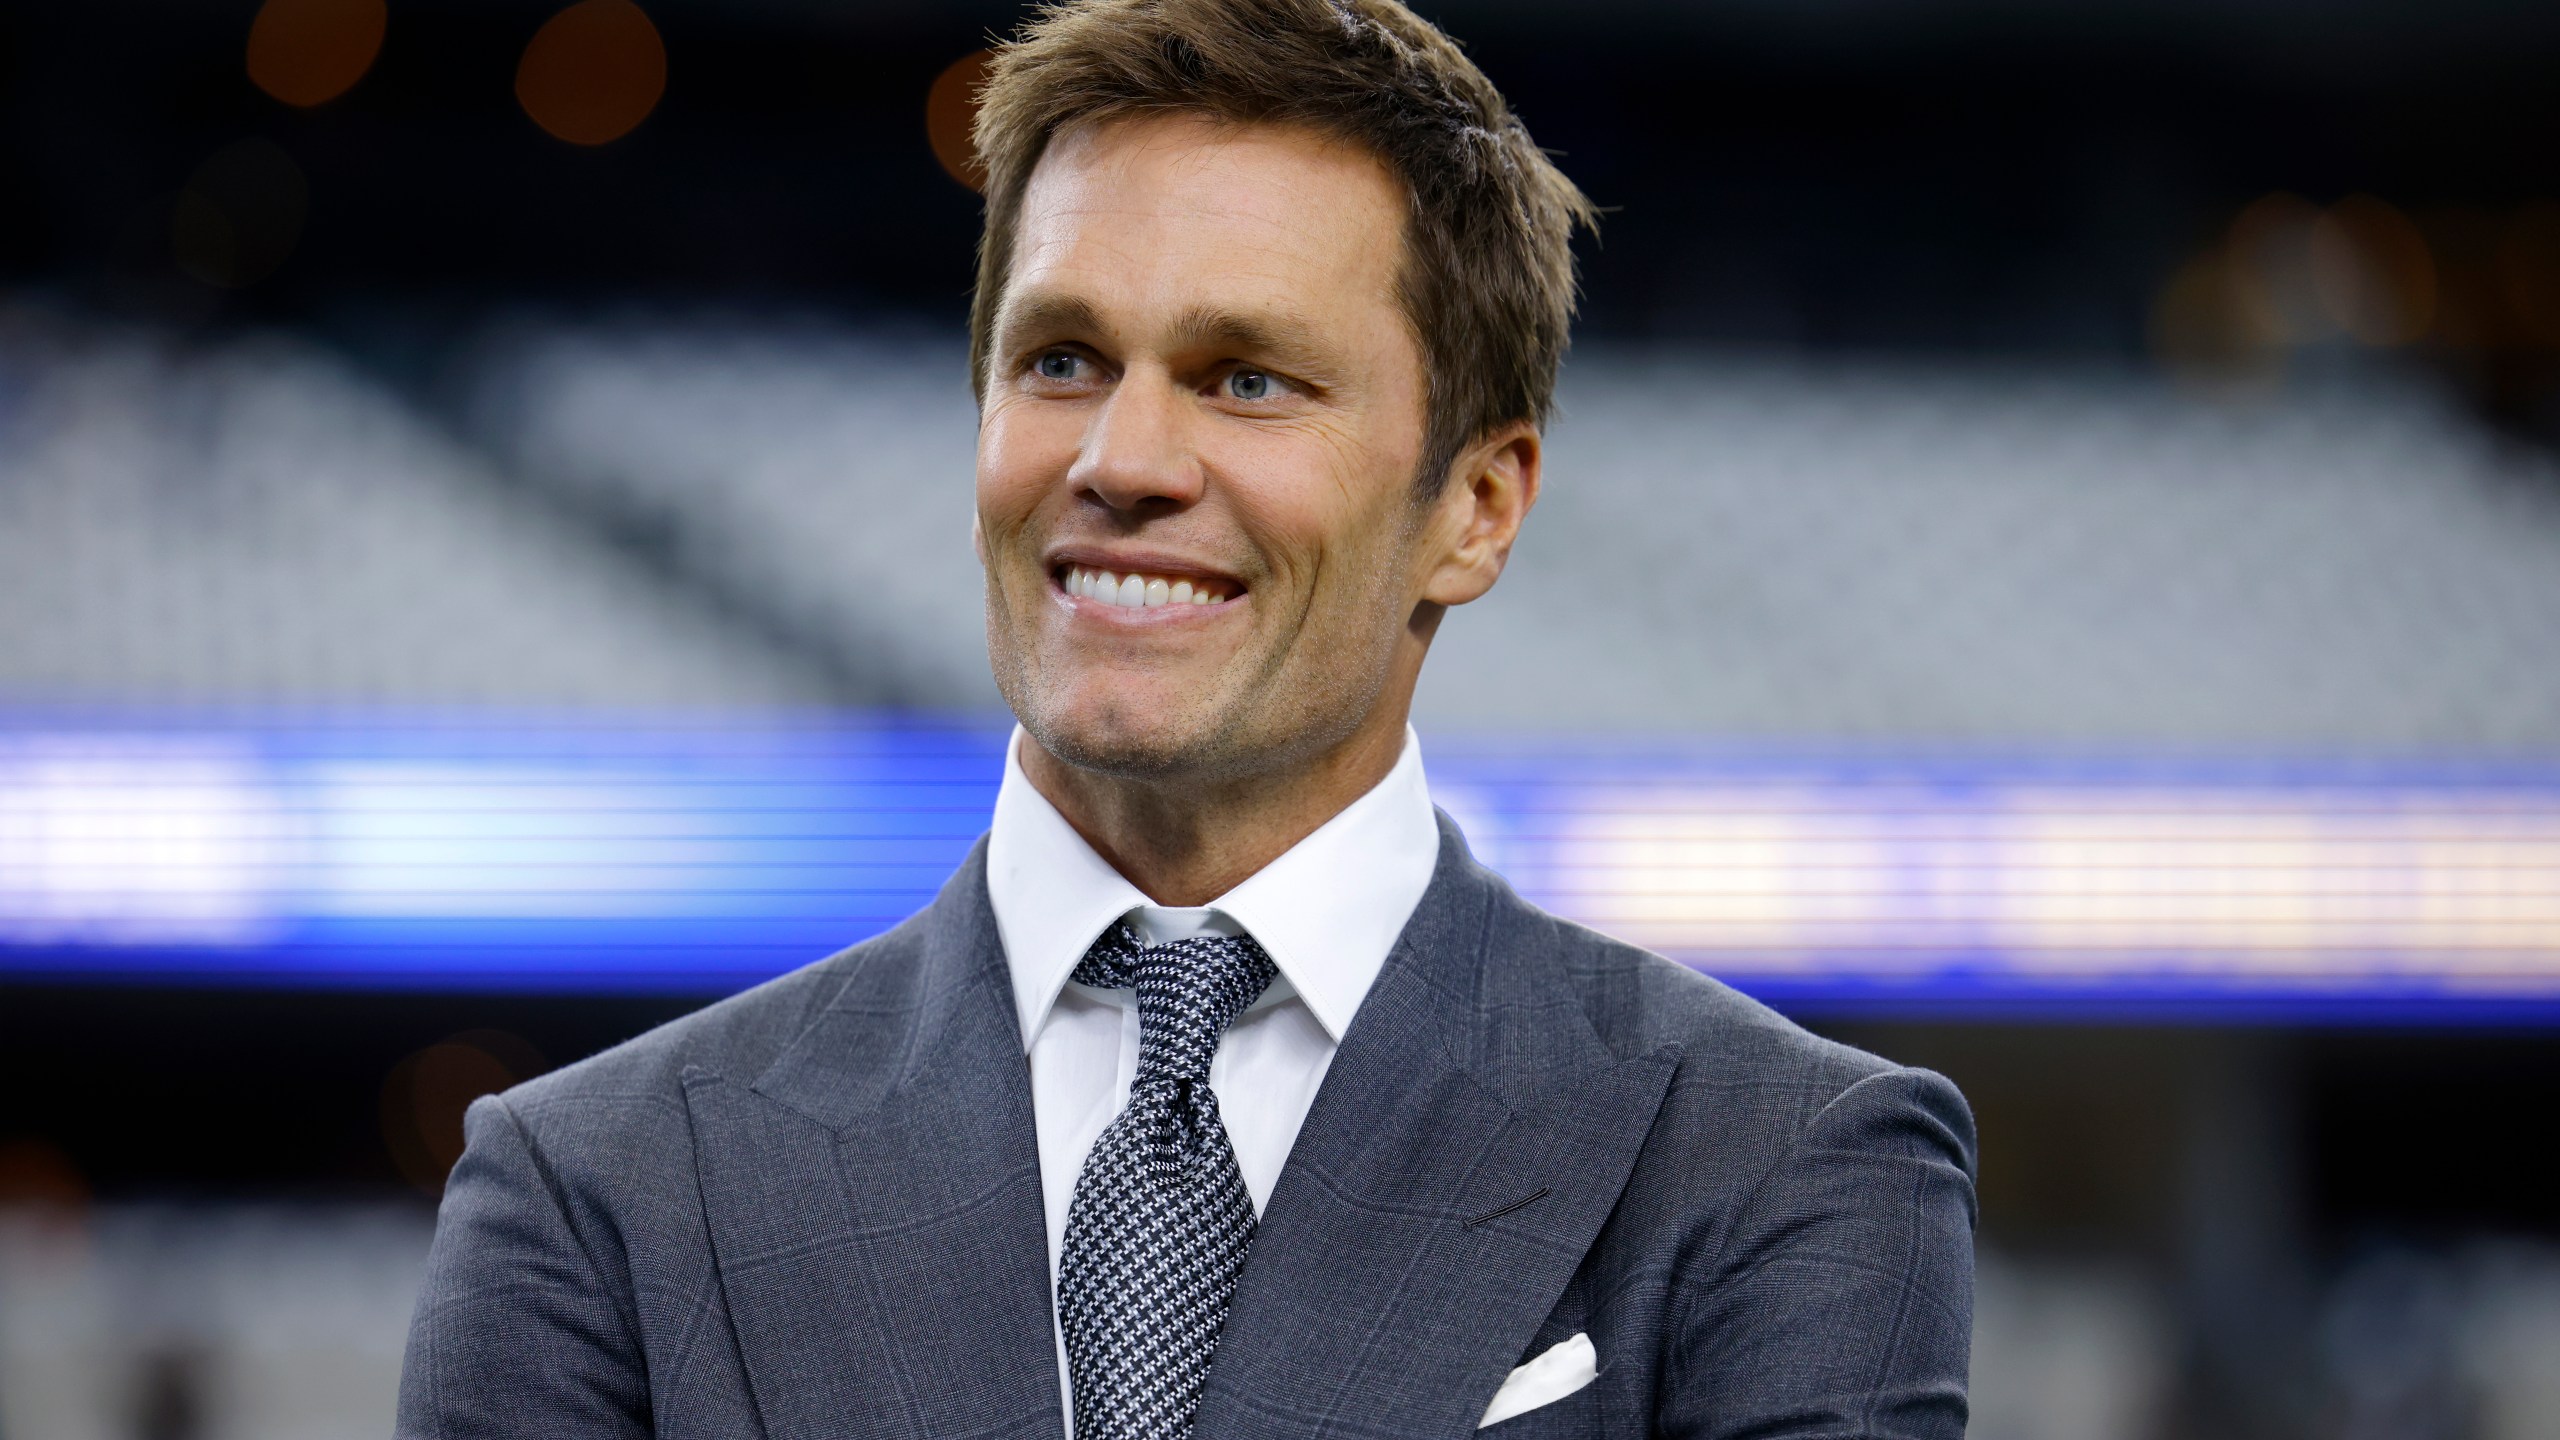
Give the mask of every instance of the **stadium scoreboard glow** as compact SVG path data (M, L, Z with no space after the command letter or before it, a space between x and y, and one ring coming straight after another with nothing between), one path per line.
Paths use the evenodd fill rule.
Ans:
M1431 788L1483 857L1538 903L1781 1002L1908 1011L2290 1014L2384 1019L2560 1019L2560 768L2109 760L1751 750L1705 743L1425 736ZM747 986L885 929L930 899L985 826L1001 766L1003 727L857 718L762 723L649 720L108 716L47 712L0 722L0 976L61 981L717 993Z

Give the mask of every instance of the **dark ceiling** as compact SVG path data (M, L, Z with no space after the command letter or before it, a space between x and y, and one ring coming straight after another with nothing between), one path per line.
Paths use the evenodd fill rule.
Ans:
M2138 354L2162 279L2254 197L2283 188L2324 203L2361 190L2418 213L2506 210L2560 191L2560 6L2135 0L2088 6L1840 1L1684 6L1608 0L1566 8L1482 0L1443 11L1541 138L1611 214L1588 260L1587 334L1799 346ZM636 132L597 149L568 145L537 130L511 93L515 63L549 4L393 4L381 57L351 93L309 111L280 105L247 81L241 58L256 3L32 4L0 14L7 125L0 154L0 283L86 306L192 321L325 319L365 307L636 299L902 312L946 324L965 306L975 198L941 171L924 140L924 97L936 73L1018 12L976 4L650 3L669 55L665 99ZM272 142L298 171L308 206L274 272L238 290L190 282L168 259L172 206L209 157L251 138Z

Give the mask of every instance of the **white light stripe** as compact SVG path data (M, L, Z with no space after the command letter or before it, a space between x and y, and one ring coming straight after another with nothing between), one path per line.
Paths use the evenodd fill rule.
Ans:
M2023 787L1948 800L1935 812L1905 802L1861 805L1854 789L1781 792L1754 787L1596 791L1555 827L1547 900L1587 924L1661 950L1714 957L1715 969L1738 974L1839 968L1845 950L1867 971L1938 966L1931 952L1996 952L2012 971L2060 976L2138 969L2259 974L2546 975L2560 984L2560 797L2513 797L2458 791L2372 795L2296 790Z

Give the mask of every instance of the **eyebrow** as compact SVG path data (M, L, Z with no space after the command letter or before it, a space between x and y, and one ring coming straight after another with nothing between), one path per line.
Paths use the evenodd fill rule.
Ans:
M1248 352L1268 356L1290 368L1324 369L1327 349L1307 326L1285 317L1250 314L1203 306L1186 310L1176 321L1171 335L1177 348Z
M1014 336L1024 332L1046 335L1072 334L1098 336L1108 333L1099 315L1089 303L1077 297L1048 291L1034 291L1008 298L993 329L999 348L1012 349Z

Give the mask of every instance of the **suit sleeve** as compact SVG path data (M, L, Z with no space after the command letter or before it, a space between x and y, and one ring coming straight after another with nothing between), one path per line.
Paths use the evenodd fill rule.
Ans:
M1961 1440L1966 1425L1973 1272L1975 1141L1971 1113L1954 1085L1932 1072L1905 1069L1875 1074L1852 1085L1823 1109L1755 1188L1721 1245L1689 1266L1672 1314L1657 1419L1662 1434L1706 1440Z
M447 1184L408 1343L400 1389L396 1433L403 1440L495 1440L499 1437L645 1437L651 1433L648 1386L627 1296L606 1283L586 1240L572 1223L553 1176L531 1136L502 1097L475 1101L466 1118L467 1145Z

